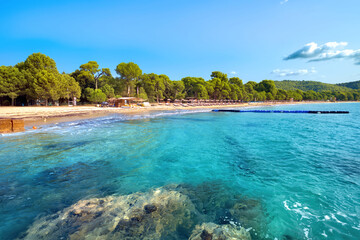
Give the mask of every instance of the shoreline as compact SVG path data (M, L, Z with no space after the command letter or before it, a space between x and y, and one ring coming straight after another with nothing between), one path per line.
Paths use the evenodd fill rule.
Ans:
M0 107L0 119L23 119L26 127L33 126L45 125L54 123L65 122L88 119L103 117L113 114L142 114L157 111L189 110L202 109L234 108L235 107L247 107L251 106L256 107L266 106L307 104L334 103L334 102L317 101L295 102L286 101L288 102L256 102L225 105L199 106L188 106L188 107L168 105L160 105L148 107L122 108L116 108L106 107L106 108L91 106L62 106L58 107L54 106L48 107L41 106L29 107Z

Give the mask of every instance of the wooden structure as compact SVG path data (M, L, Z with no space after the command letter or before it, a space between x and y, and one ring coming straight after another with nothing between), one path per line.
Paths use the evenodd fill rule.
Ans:
M120 98L113 98L109 99L109 104L115 106L115 107L130 106L134 104L136 104L140 102L143 102L144 100L139 98L131 97L124 97Z

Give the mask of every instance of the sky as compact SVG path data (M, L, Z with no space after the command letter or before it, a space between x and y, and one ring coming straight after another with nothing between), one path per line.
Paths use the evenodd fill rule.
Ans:
M329 83L338 83L360 80L360 0L231 0L197 0L168 1L152 0L111 1L77 0L50 1L26 0L10 1L0 0L0 65L13 65L24 60L32 53L40 52L54 59L60 72L71 73L88 61L97 61L101 68L109 68L116 77L115 68L120 62L136 62L144 73L166 74L174 81L188 76L201 77L208 80L212 71L222 71L230 77L240 77L244 82L251 81L259 82L264 79L281 80L311 80Z

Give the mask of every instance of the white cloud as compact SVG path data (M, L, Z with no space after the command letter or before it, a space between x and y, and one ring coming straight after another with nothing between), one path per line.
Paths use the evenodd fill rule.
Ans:
M280 4L284 4L288 2L288 0L283 0L285 1L280 2Z
M342 59L344 58L353 59L355 60L355 64L360 65L360 49L356 50L345 49L345 50L329 52L325 52L319 55L318 58L317 58L310 60L311 62L318 61L322 61L334 59Z
M234 71L231 71L230 74L235 75L238 73Z
M354 59L356 64L360 64L360 49L356 50L346 49L342 49L349 44L346 42L329 42L322 45L318 45L317 43L312 42L307 44L302 48L296 51L283 59L285 60L289 60L302 58L305 59L309 59L309 62L319 61L323 61L333 59Z
M271 72L271 73L276 75L280 77L297 76L301 76L310 74L318 72L313 68L311 69L300 69L296 70L284 69L276 69Z

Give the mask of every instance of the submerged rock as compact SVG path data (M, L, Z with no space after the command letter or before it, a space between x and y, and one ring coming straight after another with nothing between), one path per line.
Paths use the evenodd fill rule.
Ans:
M250 234L242 227L252 228L246 224L253 221L257 215L258 205L256 201L240 201L240 197L234 196L216 185L212 188L208 185L200 185L195 187L172 184L143 193L137 193L121 196L112 196L82 200L54 214L37 219L19 239L69 239L73 240L82 239L163 239L218 240L237 239L250 240Z
M187 184L174 184L165 186L165 188L175 190L179 192L188 196L194 204L197 209L203 214L206 215L208 221L213 222L219 214L219 211L226 209L230 209L236 202L236 196L233 195L231 190L227 189L224 185L216 182L207 182L194 186Z
M265 220L264 219L263 210L261 205L259 201L253 199L249 199L245 198L240 201L236 202L229 211L230 214L232 218L239 222L244 226L247 228L252 228L262 232L266 232L265 226L262 224Z
M196 225L195 229L193 230L192 234L189 239L190 240L251 240L250 234L242 227L234 226L229 224L223 225L219 225L212 223L204 223L200 225Z
M249 198L237 193L220 183L214 182L206 182L195 186L184 184L174 184L165 186L164 188L177 191L188 196L195 206L198 211L202 213L204 217L203 222L213 222L221 225L234 223L249 228L260 229L260 224L262 219L263 209L259 200Z
M120 177L122 173L121 169L114 168L113 163L102 160L97 161L79 162L64 166L60 166L46 169L33 175L29 174L24 174L21 176L9 176L9 178L3 178L0 182L0 202L2 214L2 222L9 224L16 222L15 226L1 228L5 230L0 230L0 239L14 239L19 236L19 233L24 232L37 216L43 216L55 213L68 207L82 199L107 196L119 191L119 185L115 184L113 178Z
M74 240L79 239L171 239L177 239L179 229L188 236L196 223L197 213L194 206L188 197L176 191L167 190L159 188L146 193L136 193L124 196L111 196L104 198L96 198L88 200L82 200L71 206L55 214L36 220L21 238L24 239L70 239Z

